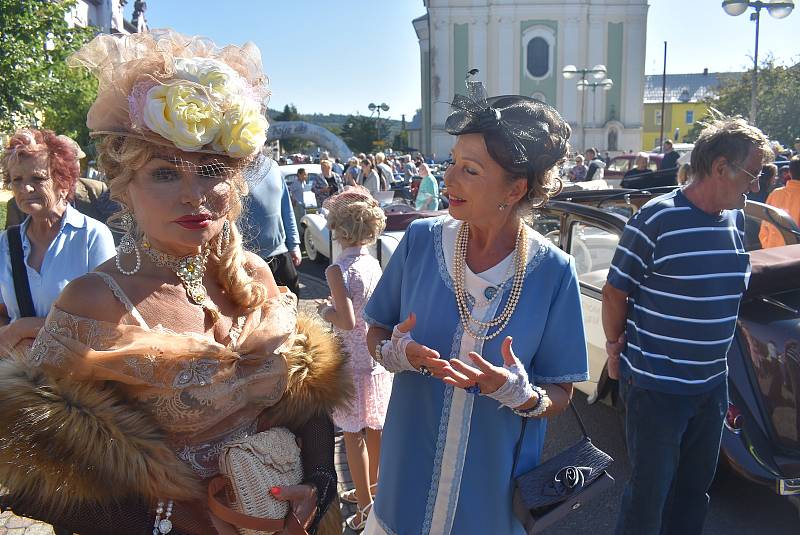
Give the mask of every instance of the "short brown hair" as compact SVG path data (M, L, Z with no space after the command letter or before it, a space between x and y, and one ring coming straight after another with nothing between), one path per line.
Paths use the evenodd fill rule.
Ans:
M724 157L729 162L736 165L742 164L749 154L750 149L754 148L762 153L762 161L767 162L774 157L767 138L758 128L748 124L742 117L728 117L718 114L715 118L706 123L691 153L691 167L694 179L702 179L711 173L713 162L720 157Z
M791 179L796 180L800 180L800 156L796 155L790 160L789 165L789 172Z

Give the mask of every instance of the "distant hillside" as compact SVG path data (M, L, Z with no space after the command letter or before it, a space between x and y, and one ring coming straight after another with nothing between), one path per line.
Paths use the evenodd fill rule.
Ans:
M326 128L331 131L338 134L341 130L346 121L349 116L340 114L299 114L301 120ZM400 120L385 119L381 118L389 132L391 137L400 132L402 126ZM280 110L268 109L269 119L273 119L283 112Z

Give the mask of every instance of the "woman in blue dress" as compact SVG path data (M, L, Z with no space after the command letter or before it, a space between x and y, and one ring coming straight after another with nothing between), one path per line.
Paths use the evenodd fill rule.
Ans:
M567 153L570 128L553 107L522 96L485 97L480 82L468 82L469 96L456 96L445 128L457 137L453 152L453 163L444 177L449 197L449 216L415 221L405 234L364 312L370 327L367 341L375 358L396 375L385 425L380 468L380 483L365 534L525 534L525 530L512 512L513 478L534 468L539 463L548 419L567 408L573 382L588 380L587 355L574 260L524 223L523 216L560 188L555 168ZM524 419L530 420L514 475L514 451Z

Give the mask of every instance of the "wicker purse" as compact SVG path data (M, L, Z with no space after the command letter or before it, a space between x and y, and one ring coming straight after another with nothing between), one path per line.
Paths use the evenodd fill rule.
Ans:
M219 457L219 463L221 475L211 481L208 491L209 506L213 513L221 519L237 527L241 535L268 535L286 528L292 533L305 534L304 530L294 514L290 514L289 503L275 500L268 491L273 486L297 485L301 483L303 473L299 447L293 434L285 428L275 427L238 441L225 444ZM226 490L228 505L223 504L217 497L222 490Z

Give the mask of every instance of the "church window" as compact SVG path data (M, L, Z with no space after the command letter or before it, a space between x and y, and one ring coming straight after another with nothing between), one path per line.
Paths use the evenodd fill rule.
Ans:
M553 76L555 48L556 43L554 30L550 27L537 25L527 28L522 35L523 69L524 74L527 78L535 80L542 80Z
M528 42L527 49L527 67L531 76L538 78L544 77L549 72L549 44L541 37L535 37Z

